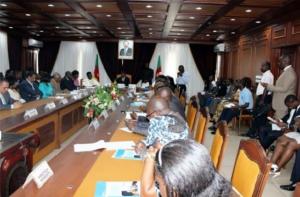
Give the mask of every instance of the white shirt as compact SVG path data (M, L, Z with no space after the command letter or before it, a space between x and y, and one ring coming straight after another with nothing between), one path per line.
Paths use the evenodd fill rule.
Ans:
M93 79L83 79L83 82L82 83L84 87L87 87L100 86L100 84L96 79L92 78Z
M178 76L176 80L176 83L180 85L187 85L188 83L188 75L185 71L182 75L183 76Z
M20 101L21 99L21 97L18 91L12 89L8 89L8 92L11 98L16 101Z
M260 83L258 83L257 90L256 89L256 94L257 96L262 95L264 91L264 87L260 84L261 83L265 83L273 85L274 81L274 77L270 70L266 71L265 71L262 76L261 79ZM270 94L271 94L271 92L267 93Z

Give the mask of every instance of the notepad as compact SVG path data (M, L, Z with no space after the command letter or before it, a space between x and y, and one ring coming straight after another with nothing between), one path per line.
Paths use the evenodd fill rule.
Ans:
M96 185L96 189L94 197L121 197L125 196L138 197L140 196L140 182L134 181L130 181L128 182L97 182Z
M78 144L74 144L74 152L85 152L94 151L100 149L105 148L105 144L104 140L100 140L94 143Z
M117 149L112 157L113 158L118 159L133 160L141 160L140 154L139 156L134 150L129 150L119 149L118 151Z

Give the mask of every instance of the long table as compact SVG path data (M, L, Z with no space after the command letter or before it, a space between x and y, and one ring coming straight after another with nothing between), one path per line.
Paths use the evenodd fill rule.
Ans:
M68 103L64 104L60 103L58 99L44 99L23 104L22 108L11 110L4 110L0 111L0 130L6 132L25 133L32 132L37 133L40 139L40 145L33 152L33 163L37 162L47 155L52 151L60 146L60 144L76 132L85 125L87 124L87 120L83 116L83 106L82 108L84 98L75 100L70 97L71 96L67 97ZM31 118L25 119L24 117L25 111L33 108L37 109L38 115ZM52 110L45 110L45 105L51 102L55 102L56 108Z
M73 149L73 145L79 143L91 143L101 139L109 141L117 129L123 121L124 116L125 115L121 112L127 108L128 101L125 99L117 109L117 110L113 112L109 112L110 116L105 120L102 121L100 126L97 130L89 129L88 128L74 139L70 144L51 160L49 162L50 167L54 171L54 175L48 181L41 189L37 189L36 185L32 181L24 188L19 188L12 196L32 197L39 196L43 197L48 196L55 196L60 197L69 196L73 196L75 192L95 162L102 151L98 151L82 153L75 153Z

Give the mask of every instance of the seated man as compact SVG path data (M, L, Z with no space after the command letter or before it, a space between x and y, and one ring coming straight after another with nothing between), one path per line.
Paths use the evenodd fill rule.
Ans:
M32 71L27 71L25 75L26 79L21 82L19 87L21 96L26 102L30 101L39 100L42 95L42 94L39 89L38 86L35 81L36 79L36 74Z
M65 75L62 79L60 83L60 87L62 91L69 90L67 91L72 91L77 89L77 88L74 83L72 75L73 74L69 71L68 70L65 74Z
M4 79L0 79L0 110L5 109L14 109L19 108L23 105L21 103L17 102L14 101L10 96L9 91L8 93L9 83Z
M158 144L162 145L176 139L186 139L189 137L189 133L188 126L185 120L177 113L171 111L169 107L168 102L164 99L157 96L153 96L150 100L147 106L147 116L150 120L150 125L148 131L148 135L146 138L146 140L138 142L136 146L136 153L143 153L148 146Z
M276 120L274 123L270 124L269 123L265 126L261 127L259 130L259 140L264 149L267 149L275 140L286 132L292 129L294 124L294 117L295 117L300 114L300 104L295 95L288 95L285 99L285 105L289 108L289 112L280 120Z
M130 82L130 79L127 77L125 72L123 71L122 70L120 75L116 80L116 82L119 84L125 84L125 86L128 86Z
M165 99L169 102L169 105L170 109L174 112L178 112L185 120L185 113L184 108L177 97L176 96L172 94L172 90L168 87L160 87L155 93L156 96L159 96Z
M87 77L86 79L83 79L82 85L85 87L89 87L100 86L100 83L94 78L93 77L92 73L90 72L88 72L86 73Z
M290 179L291 183L286 185L281 185L280 188L284 190L290 191L294 191L295 189L297 181L298 182L300 182L300 150L297 150L296 155L295 161L291 175Z
M246 77L242 79L242 89L240 93L239 99L239 103L237 104L233 104L230 106L224 108L221 114L218 122L222 121L226 121L226 123L229 123L233 118L238 116L240 114L240 110L243 109L244 109L244 113L250 113L253 107L253 98L252 94L250 90L251 84L251 79L247 77ZM215 124L212 128L214 131L211 133L214 134L216 129L216 128Z
M271 158L272 165L271 170L271 174L273 174L276 176L280 174L280 171L283 166L290 160L295 152L300 149L300 115L299 115L295 117L295 122L294 127L295 125L295 131L285 133L285 134L278 138L278 140L276 144L275 150Z

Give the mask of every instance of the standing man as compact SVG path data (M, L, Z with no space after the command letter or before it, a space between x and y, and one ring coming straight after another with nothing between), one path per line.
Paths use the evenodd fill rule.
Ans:
M180 65L178 69L177 78L176 80L177 86L179 89L179 96L184 95L186 92L187 87L188 83L188 78L187 74L184 69L184 66L182 65Z
M272 109L276 110L275 114L277 118L281 118L285 115L287 111L287 107L285 105L284 100L288 95L295 94L296 92L297 78L296 73L294 69L291 64L291 60L290 56L286 55L282 55L279 59L279 63L278 65L282 72L277 80L275 85L268 84L263 82L261 85L269 90L273 92Z

